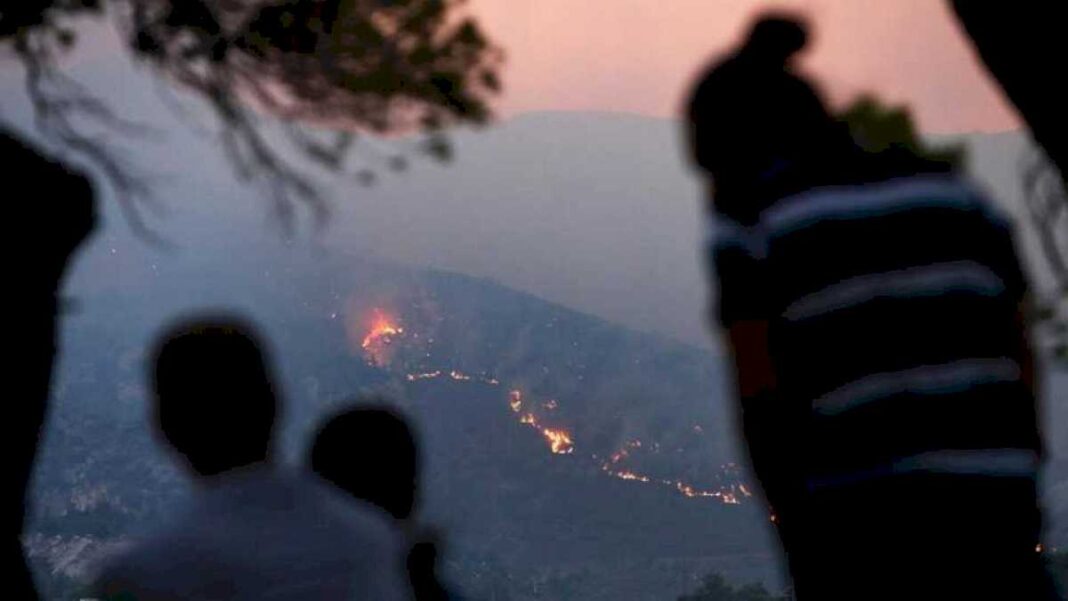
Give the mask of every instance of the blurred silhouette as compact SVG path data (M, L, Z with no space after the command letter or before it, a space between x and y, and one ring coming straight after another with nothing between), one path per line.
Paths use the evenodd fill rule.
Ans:
M185 510L103 570L95 589L101 597L113 599L401 599L409 597L401 570L402 555L395 532L376 512L358 508L312 478L278 467L274 458L273 430L279 406L274 382L251 328L234 319L215 319L181 325L169 331L155 355L154 381L155 391L154 415L159 432L189 467L198 485L193 499Z
M1063 30L1068 20L1068 3L1034 1L1011 4L952 0L953 9L983 61L1025 121L1035 140L1046 153L1032 158L1024 173L1027 207L1044 257L1054 279L1054 289L1040 308L1052 325L1053 349L1062 362L1068 363L1068 119L1064 113L1068 102L1068 90L1057 77L1050 76L1060 71L1068 49Z
M769 15L758 20L739 49L710 67L693 90L685 120L694 161L708 176L707 209L712 222L710 256L719 294L713 316L724 331L734 363L741 421L753 465L775 518L799 599L1048 599L1054 596L1037 550L1041 523L1035 488L1041 454L1033 370L1026 321L1027 286L1016 256L1009 223L984 196L954 174L951 160L901 144L889 144L879 152L866 152L791 63L807 42L807 27L793 16Z
M1061 2L1033 1L1007 4L961 0L951 0L954 11L975 46L979 56L1023 117L1034 136L1064 177L1068 177L1068 121L1064 114L1068 99L1068 91L1052 74L1062 68L1064 58L1068 53L1068 43L1062 34L1068 19L1068 6Z
M418 469L418 455L414 437L405 419L384 404L360 401L357 406L344 410L329 418L319 430L312 445L309 464L314 472L354 497L377 505L398 520L405 520L410 517L416 504Z
M313 471L357 499L379 506L401 523L413 541L407 556L407 566L415 598L420 601L458 599L441 584L436 572L438 546L432 537L421 531L411 518L417 502L419 461L415 438L405 419L383 403L360 401L356 406L343 410L326 420L316 436L309 455L309 465Z
M2 565L7 567L5 593L16 599L35 599L33 582L22 552L20 539L26 513L25 498L37 451L41 427L46 416L57 334L57 295L71 258L95 226L94 192L87 178L51 160L21 142L12 134L0 128L0 154L5 157L10 217L9 224L15 224L26 232L8 254L8 273L12 274L8 293L14 336L9 341L11 349L9 379L13 380L12 407L4 421L11 462L4 487L3 516L4 524ZM15 194L30 194L30 198L17 200L11 196Z
M403 170L408 155L416 153L447 160L450 148L442 129L453 124L483 124L492 116L488 100L499 91L502 56L475 19L462 13L460 0L400 0L360 2L333 0L203 0L190 2L170 0L22 0L0 12L0 47L9 46L26 69L26 86L41 132L93 164L112 183L132 225L144 231L136 199L150 197L151 192L112 142L96 133L95 125L117 133L145 134L145 126L128 121L63 73L63 59L82 50L78 36L87 16L109 17L132 58L151 66L164 80L193 95L212 111L222 129L222 147L240 177L262 183L276 216L288 224L299 200L320 220L328 209L308 173L292 160L294 154L323 169L345 172L350 151L365 133L424 133L405 142L395 140L363 148L355 175L363 182L372 182L378 170ZM284 127L269 136L263 115L274 116Z

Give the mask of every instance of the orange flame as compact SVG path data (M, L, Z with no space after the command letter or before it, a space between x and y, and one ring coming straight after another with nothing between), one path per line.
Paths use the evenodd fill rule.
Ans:
M387 315L380 309L374 309L374 318L370 330L363 339L361 345L363 349L368 350L374 345L380 341L388 344L391 338L404 332L403 328L397 325L394 319Z
M555 454L571 454L574 450L574 444L567 431L557 429L543 428L542 433L550 443L551 451Z
M741 503L739 496L752 497L752 492L743 484L736 484L717 490L701 490L680 480L668 479L654 480L650 477L627 469L617 469L621 461L631 456L630 450L640 449L644 446L641 440L635 439L625 443L623 447L609 456L608 460L601 465L601 469L605 474L622 480L661 485L672 488L678 493L688 498L708 498L715 499L725 504L735 505ZM724 468L734 467L733 464L726 464ZM657 445L653 443L652 448L656 449Z
M404 329L398 325L396 320L377 307L373 312L373 316L369 331L362 339L361 347L367 355L371 362L376 365L383 365L389 362L388 346L392 343L393 338L404 333Z
M519 420L521 424L528 425L537 430L544 436L550 445L550 449L553 454L571 454L574 450L574 443L570 436L570 433L562 429L543 427L533 413L527 412L521 416ZM510 395L510 404L514 412L518 412L521 408L521 393L517 390L513 390Z
M611 474L618 478L625 480L630 480L644 482L650 482L651 480L649 477L642 475L629 471L623 471L619 472L611 472Z
M624 460L646 448L659 452L659 444L654 442L647 446L641 439L632 439L627 441L601 465L601 470L607 475L623 480L665 486L688 498L711 498L725 504L740 504L743 497L752 497L753 493L742 483L732 484L716 490L702 490L677 479L654 479L649 476L626 469L617 469ZM574 454L575 443L566 429L544 427L534 412L524 411L525 401L521 389L508 390L509 409L518 416L520 423L534 428L546 439L553 454L562 455ZM363 348L373 354L377 344L388 345L394 337L405 331L380 311L376 309L375 322L370 333L364 338ZM413 381L445 377L459 381L477 381L496 386L500 385L500 381L485 374L475 377L453 369L448 371L439 370L406 374L406 380ZM557 409L559 405L555 399L550 399L538 405L543 409L550 411ZM737 471L737 467L733 462L720 466L727 472ZM700 426L694 425L695 432L702 432ZM778 519L773 513L770 518L774 523Z

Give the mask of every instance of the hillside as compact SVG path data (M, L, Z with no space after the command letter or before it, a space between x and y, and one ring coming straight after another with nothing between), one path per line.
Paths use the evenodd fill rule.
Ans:
M565 581L571 598L658 598L667 586L680 593L713 566L746 579L773 577L772 550L766 537L766 515L748 492L751 487L738 466L714 355L659 336L635 332L484 280L436 271L412 269L328 253L282 253L270 258L270 270L251 269L240 261L211 270L173 266L132 296L105 286L77 297L77 311L69 315L49 432L37 474L31 548L39 568L65 586L89 574L95 553L106 552L164 517L188 490L188 482L154 441L145 420L144 348L161 324L199 298L204 306L237 307L261 324L283 379L287 402L283 432L287 457L298 459L316 422L327 410L360 392L383 394L412 416L421 436L426 465L425 520L441 528L447 541L450 575L464 588L478 592L501 587L518 600ZM210 297L221 280L242 298ZM630 577L615 578L624 565ZM139 252L127 246L115 254Z

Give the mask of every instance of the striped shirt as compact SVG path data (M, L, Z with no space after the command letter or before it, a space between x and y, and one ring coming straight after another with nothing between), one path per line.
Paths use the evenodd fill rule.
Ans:
M713 271L719 282L718 317L724 328L748 319L768 322L768 343L778 386L773 402L791 414L809 488L902 473L924 472L1033 478L1037 469L1039 445L1034 399L1022 378L1018 308L1027 286L1014 250L1009 222L982 195L950 174L901 177L862 185L817 188L778 200L762 212L755 223L745 226L718 215L713 221L710 244Z

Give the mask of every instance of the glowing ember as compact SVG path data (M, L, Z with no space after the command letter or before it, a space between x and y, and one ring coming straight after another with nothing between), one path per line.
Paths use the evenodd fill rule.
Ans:
M725 504L740 504L742 498L752 497L753 493L742 483L731 484L717 489L705 490L676 479L656 479L623 467L622 463L636 453L646 451L658 454L660 445L654 442L647 445L641 439L633 439L626 442L601 464L601 472L621 480L666 487L687 498L699 499L704 498L713 499ZM556 399L549 399L541 403L528 404L521 390L510 389L507 397L509 409L516 414L520 423L536 430L545 438L552 453L558 455L574 454L575 446L570 432L564 429L546 427L541 423L537 414L532 411L524 411L525 407L539 408L549 412L555 410L560 406ZM380 310L376 310L374 324L364 339L362 346L376 364L383 365L382 354L395 337L404 334L404 329ZM485 374L475 377L455 369L447 370L438 369L433 371L408 373L404 376L410 382L447 377L452 380L464 382L475 381L496 386L501 385L500 381ZM720 466L725 476L732 477L738 475L739 469L733 462ZM693 425L694 432L704 433L700 426ZM777 516L770 515L771 522L777 522Z
M387 314L383 310L375 308L373 312L370 328L362 340L361 347L372 364L381 366L389 363L389 348L394 338L404 333L404 329L398 325L397 320Z
M550 443L550 448L554 454L571 454L574 450L573 442L568 433L564 430L544 428L542 433Z
M680 480L665 479L655 480L648 476L626 469L617 469L618 463L631 456L631 451L643 448L642 440L635 439L626 443L623 447L611 455L607 461L601 465L601 470L608 475L622 480L653 484L669 487L687 498L706 498L715 499L725 504L740 504L739 495L750 498L753 494L742 484L737 484L718 490L702 490ZM734 467L732 463L722 467L728 471ZM653 444L654 451L658 446Z
M625 480L630 480L644 482L649 482L652 480L648 477L628 471L623 471L621 472L615 472L611 474L616 477Z
M571 454L574 450L574 444L567 430L544 427L540 424L536 416L529 412L522 415L519 420L521 424L528 425L537 430L544 436L549 443L551 452L555 454ZM513 411L517 412L521 409L522 401L520 392L515 390L510 393L510 405Z

